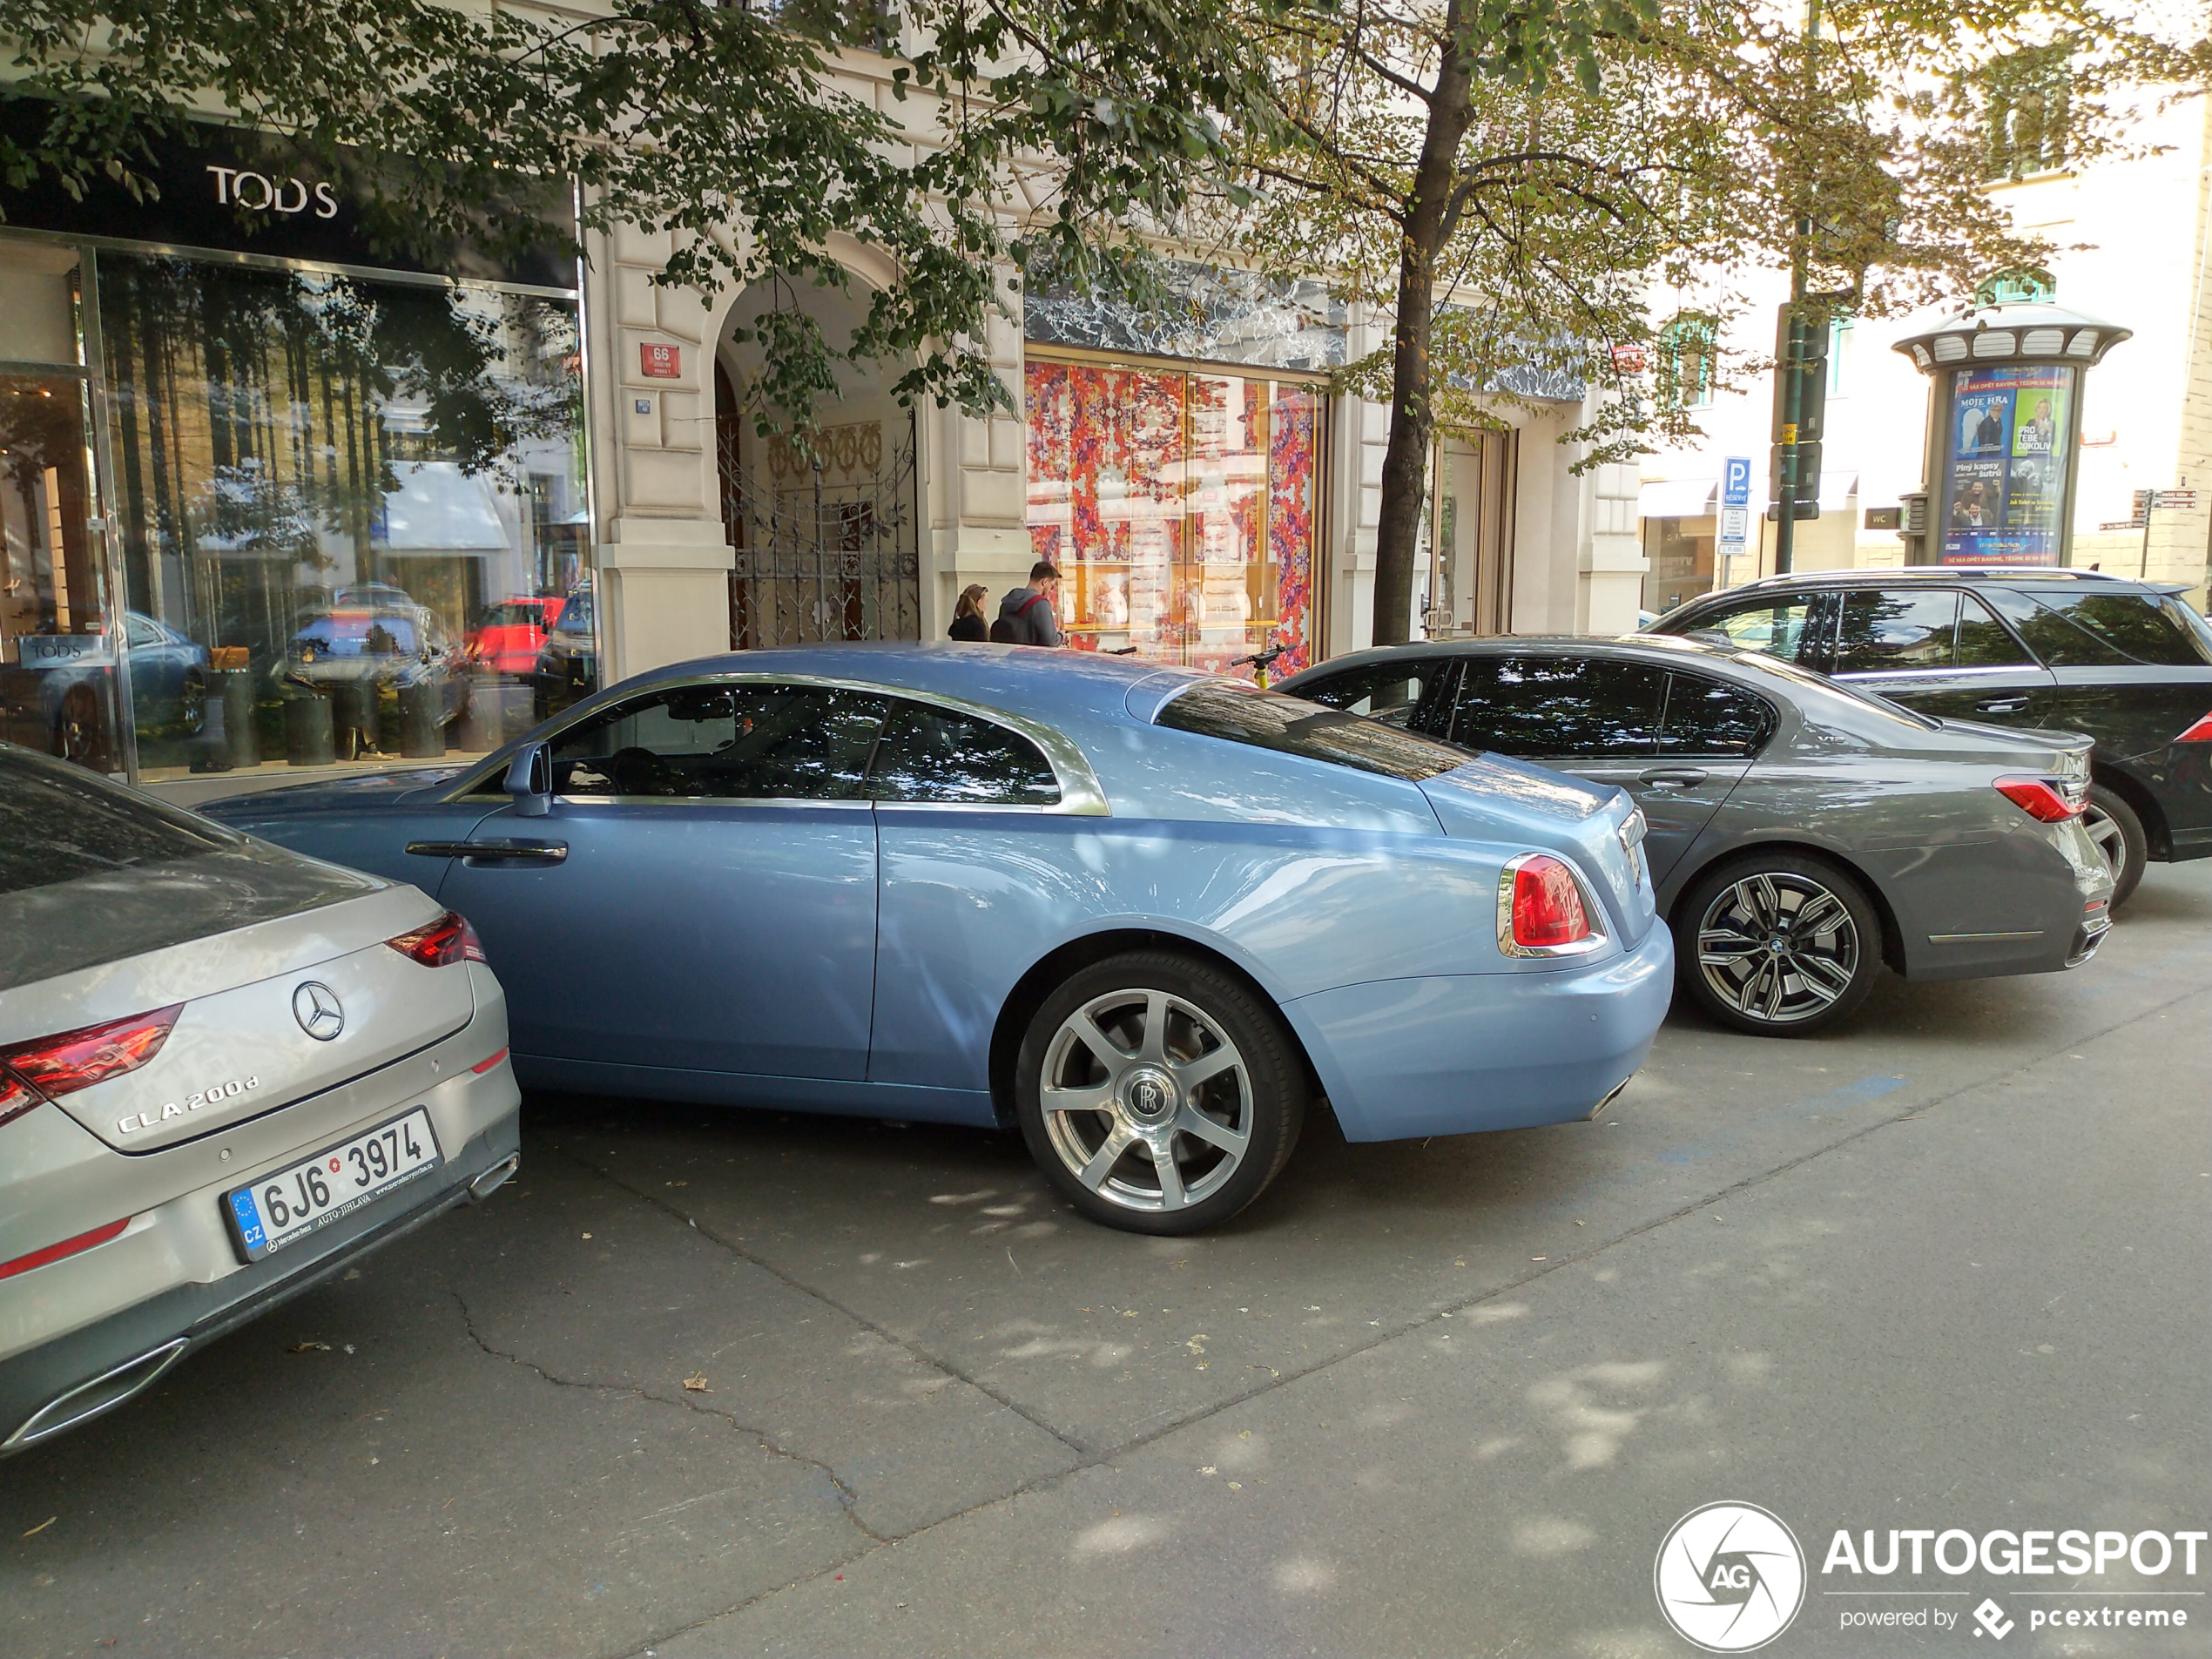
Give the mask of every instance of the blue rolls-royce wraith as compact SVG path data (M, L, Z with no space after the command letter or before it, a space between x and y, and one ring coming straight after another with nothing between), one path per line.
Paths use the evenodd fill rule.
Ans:
M1201 673L1079 653L981 645L829 646L750 652L673 665L601 691L466 772L388 775L236 799L210 811L288 847L412 881L473 921L508 994L515 1069L526 1085L1020 1128L1046 1175L1087 1215L1138 1231L1192 1232L1250 1204L1285 1163L1316 1092L1354 1141L1509 1129L1588 1118L1641 1064L1669 1001L1672 948L1637 848L1643 824L1624 794Z

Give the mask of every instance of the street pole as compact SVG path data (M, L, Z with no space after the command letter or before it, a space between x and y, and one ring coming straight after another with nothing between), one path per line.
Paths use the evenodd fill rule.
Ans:
M1800 344L1804 307L1809 287L1809 246L1813 229L1810 199L1797 220L1792 253L1791 303L1784 338L1786 348L1782 366L1784 401L1775 558L1776 574L1788 574L1793 570L1794 529L1798 494L1799 428L1803 392ZM1807 0L1804 34L1805 94L1809 100L1816 91L1816 63L1820 0Z

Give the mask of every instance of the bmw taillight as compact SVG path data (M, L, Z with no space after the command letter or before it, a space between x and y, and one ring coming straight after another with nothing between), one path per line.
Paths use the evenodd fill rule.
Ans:
M144 1066L157 1055L183 1008L181 1004L126 1018L0 1048L0 1124L24 1113L41 1102L85 1089Z
M2040 822L2057 823L2078 817L2087 809L2086 790L2080 792L2063 787L2060 781L2036 776L2006 776L1994 779L1994 786L2013 803Z
M388 946L422 966L435 968L470 961L483 962L488 961L474 928L456 913L448 910L429 924L385 941Z
M1548 853L1525 853L1509 861L1501 873L1499 895L1498 937L1501 948L1509 954L1533 955L1575 954L1602 943L1580 880L1568 863Z
M2178 737L2175 741L2182 743L2212 743L2212 712L2209 712Z

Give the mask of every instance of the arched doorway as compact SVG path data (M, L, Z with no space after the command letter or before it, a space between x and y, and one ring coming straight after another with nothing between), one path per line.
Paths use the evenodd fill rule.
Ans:
M890 396L880 373L853 368L840 376L839 397L817 408L812 444L757 434L738 392L758 369L759 347L727 338L773 306L800 308L817 318L833 343L847 338L861 314L855 296L772 281L753 285L733 307L715 364L716 443L725 527L737 556L731 582L731 636L737 649L839 640L916 639L921 631L921 550L914 419Z

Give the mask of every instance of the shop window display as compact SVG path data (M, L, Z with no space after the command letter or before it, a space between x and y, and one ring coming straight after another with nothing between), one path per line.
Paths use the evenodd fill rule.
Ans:
M102 253L98 279L120 558L132 614L129 666L141 776L280 765L375 764L489 748L593 685L591 652L548 649L565 609L588 589L577 316L573 300L473 284L380 281L321 273Z
M1292 672L1309 659L1321 395L1312 385L1257 375L1032 361L1026 368L1029 524L1035 552L1064 571L1062 627L1077 650L1133 650L1143 658L1218 669L1273 642L1285 646L1275 671Z

